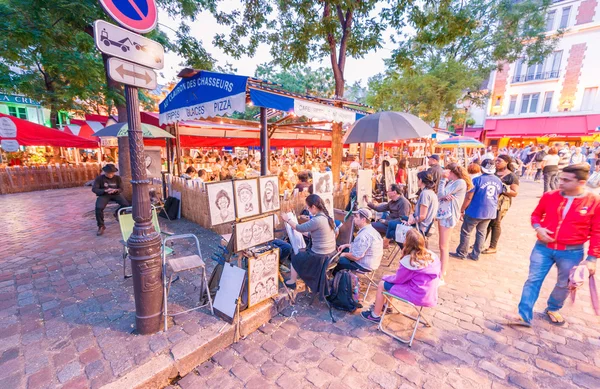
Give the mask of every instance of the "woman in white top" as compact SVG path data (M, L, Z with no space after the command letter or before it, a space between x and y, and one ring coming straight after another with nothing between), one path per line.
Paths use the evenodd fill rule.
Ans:
M548 151L547 155L543 158L542 163L543 176L544 188L544 193L550 190L556 190L556 176L559 171L558 166L560 159L558 155L558 151L555 147L551 147Z

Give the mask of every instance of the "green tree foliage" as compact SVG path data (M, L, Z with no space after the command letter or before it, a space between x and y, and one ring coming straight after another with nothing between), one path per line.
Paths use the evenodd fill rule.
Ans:
M55 0L51 2L39 0L3 0L0 5L0 89L7 92L20 93L39 101L51 109L51 120L55 126L58 110L77 110L88 112L101 105L122 107L124 103L123 93L120 87L107 82L102 55L94 48L92 22L97 19L109 20L97 0ZM214 61L203 48L201 42L191 37L187 21L193 20L203 7L199 2L186 0L161 0L158 5L167 9L170 15L184 19L173 39L157 29L148 36L162 43L166 49L177 53L185 59L185 65L196 67L211 68ZM142 103L150 103L149 99L142 94Z
M262 79L281 85L285 90L296 93L316 96L330 98L335 94L333 75L331 70L321 67L317 69L312 69L307 66L293 65L288 69L284 70L279 67L272 64L260 64L255 71L255 77Z
M550 1L526 0L522 1L500 0L445 0L441 1L427 1L410 8L406 15L407 24L411 27L411 32L394 39L398 46L388 64L390 68L385 74L372 78L369 83L369 103L381 109L406 110L419 115L432 122L437 124L441 117L456 112L456 104L468 91L476 92L481 90L481 84L495 68L501 68L506 61L511 62L521 57L526 57L535 62L547 56L552 50L557 38L548 38L545 34L545 15ZM486 93L477 93L470 96L475 104L481 104L486 97ZM398 22L394 21L390 24L399 28Z

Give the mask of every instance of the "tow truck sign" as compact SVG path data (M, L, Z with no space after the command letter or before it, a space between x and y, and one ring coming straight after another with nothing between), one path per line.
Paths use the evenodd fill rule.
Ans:
M162 69L164 66L164 49L159 43L102 20L96 20L94 24L94 30L95 44L100 51L108 55L120 58L155 69Z

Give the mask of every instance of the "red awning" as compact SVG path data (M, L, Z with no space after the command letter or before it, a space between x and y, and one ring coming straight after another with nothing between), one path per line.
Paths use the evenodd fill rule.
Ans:
M596 129L600 124L600 115L596 114L594 115L560 116L546 117L526 118L504 119L486 119L485 123L486 135L487 138L517 137L523 138L546 137L577 137L594 135Z
M260 140L255 138L229 138L209 137L199 136L181 135L180 138L181 147L187 148L198 147L241 147L260 146ZM270 144L271 147L285 147L289 148L302 147L308 147L331 148L331 141L305 140L271 139ZM145 139L144 144L148 146L165 146L165 139Z
M20 119L0 113L0 118L7 118L15 124L17 129L17 133L16 140L20 146L47 146L64 147L87 148L99 148L98 142L85 139L59 130L46 127L26 120ZM0 140L5 139L15 139L15 138L0 138Z

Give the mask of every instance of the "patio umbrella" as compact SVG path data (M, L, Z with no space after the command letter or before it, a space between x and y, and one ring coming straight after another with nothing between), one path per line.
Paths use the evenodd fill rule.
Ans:
M379 143L397 140L421 138L430 136L435 130L418 117L408 113L400 112L385 111L365 116L356 122L350 130L346 134L343 140L343 144L358 143Z
M123 137L128 136L128 122L115 123L117 124L110 125L96 132L93 136L100 137ZM158 127L152 125L141 123L143 138L174 138L174 136Z
M487 147L484 144L473 138L464 136L455 136L444 140L437 143L437 147L444 148L483 148Z

